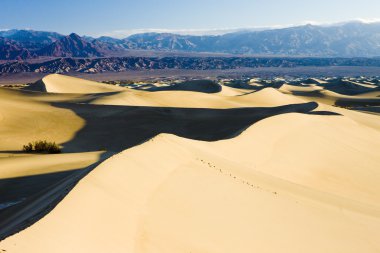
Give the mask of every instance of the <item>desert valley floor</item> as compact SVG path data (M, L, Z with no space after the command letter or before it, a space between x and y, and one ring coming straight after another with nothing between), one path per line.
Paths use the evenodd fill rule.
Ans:
M316 84L304 85L284 84L278 87L267 87L263 84L252 82L249 87L233 87L205 80L187 82L194 90L184 90L184 83L168 88L157 85L154 91L140 90L99 83L53 73L23 90L0 88L0 242L0 252L15 253L105 252L164 253L242 253L263 252L335 253L380 252L380 91L377 83L351 83L367 91L349 95L328 89L323 80L314 80ZM23 145L34 140L56 141L62 148L62 154L28 154L21 151ZM364 107L359 110L346 109L353 105Z

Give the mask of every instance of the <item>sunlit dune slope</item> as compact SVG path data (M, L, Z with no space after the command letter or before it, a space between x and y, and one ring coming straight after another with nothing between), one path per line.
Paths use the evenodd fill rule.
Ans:
M29 90L44 91L54 93L103 93L116 92L121 91L126 89L124 88L100 83L86 80L69 76L57 74L52 74L45 77L41 80L32 85L27 89Z
M84 124L84 120L79 117L71 110L59 108L47 103L36 100L27 93L0 88L0 133L1 139L0 146L0 150L5 151L16 151L21 149L22 145L32 141L41 140L47 140L54 141L58 143L63 143L73 138L75 134Z

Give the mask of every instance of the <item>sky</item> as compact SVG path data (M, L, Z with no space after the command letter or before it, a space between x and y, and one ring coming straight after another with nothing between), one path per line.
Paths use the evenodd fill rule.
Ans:
M380 0L229 0L63 0L0 0L0 29L28 29L50 31L54 31L64 34L75 33L97 37L103 35L122 37L135 33L151 31L165 31L186 34L217 34L242 28L279 27L307 24L324 24L335 23L353 20L374 21L380 20Z

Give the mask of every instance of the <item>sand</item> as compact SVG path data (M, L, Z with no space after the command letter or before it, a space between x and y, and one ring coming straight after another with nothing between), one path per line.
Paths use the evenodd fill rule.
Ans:
M380 210L380 155L380 124L377 116L334 107L329 103L311 103L313 96L295 96L288 86L286 91L266 88L256 92L248 92L221 88L220 92L207 94L197 91L159 91L153 92L130 90L104 95L91 95L92 88L79 96L26 93L5 90L2 98L12 97L13 103L2 105L13 110L30 108L29 117L40 118L41 107L56 112L47 118L54 124L54 117L71 117L78 125L60 127L67 129L60 137L61 143L68 153L57 155L30 156L22 154L5 155L0 160L7 162L7 170L0 174L4 179L31 176L39 176L72 171L102 162L81 176L79 182L52 210L25 229L0 242L0 251L15 252L129 252L143 253L164 252L353 252L380 252ZM115 155L106 160L100 151L92 153L99 147L100 142L106 149ZM57 184L48 189L57 196L66 184ZM29 189L35 189L35 195L45 196L48 190L40 191L28 183ZM32 199L26 203L36 209L44 205ZM41 167L31 170L24 166L26 161ZM15 128L14 136L29 129ZM52 102L55 97L64 102L58 106ZM9 126L7 131L1 132L1 137L12 133ZM7 144L2 149L10 149L13 145ZM65 179L70 179L73 174L66 174ZM24 213L12 219L25 217ZM45 132L54 131L46 128Z

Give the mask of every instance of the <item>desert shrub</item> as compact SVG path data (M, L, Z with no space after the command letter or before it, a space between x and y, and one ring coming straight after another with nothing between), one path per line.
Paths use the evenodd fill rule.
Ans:
M23 151L31 153L29 152L45 153L54 154L61 153L61 150L59 146L54 142L43 141L39 140L41 141L37 141L29 143L23 146Z
M23 151L28 152L32 152L33 150L33 144L32 143L28 143L28 144L23 146Z

